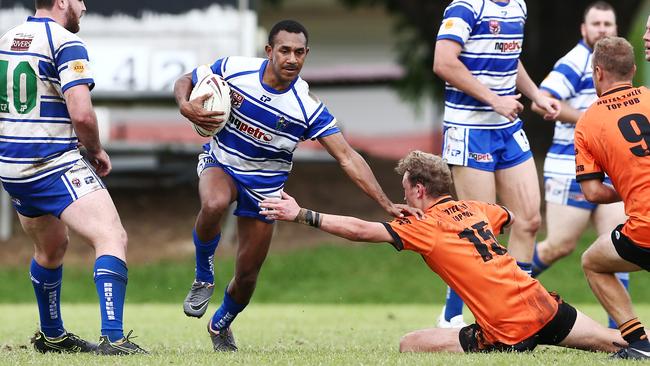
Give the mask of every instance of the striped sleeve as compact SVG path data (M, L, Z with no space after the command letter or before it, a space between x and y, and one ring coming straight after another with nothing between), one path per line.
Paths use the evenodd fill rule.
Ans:
M223 65L224 67L224 62L225 58L223 58L216 61L211 65L209 67L210 71L214 74L216 74L223 77L222 68ZM191 75L192 77L192 85L196 85L199 81L199 76L197 75L201 72L207 72L207 67L201 71L198 70L204 66L199 66L193 70ZM205 65L205 67L209 66L208 65Z
M583 74L579 67L565 57L558 61L549 75L544 80L539 87L551 93L556 99L565 100L575 96L580 89L581 81Z
M331 114L325 106L321 106L317 112L317 115L311 118L309 122L308 121L309 126L305 133L306 139L312 139L325 137L341 131L337 126L335 117Z
M55 52L54 60L56 69L61 81L62 93L74 86L84 84L88 85L91 90L94 86L94 80L90 66L88 53L85 45L80 40L76 39L61 44Z
M454 41L462 45L469 39L472 30L476 24L479 17L480 8L475 0L455 0L446 8L441 26L437 36L437 40L442 40L446 39Z
M223 72L227 63L227 58L221 58L223 59L219 59L216 61L211 65L211 69L213 73L223 77Z

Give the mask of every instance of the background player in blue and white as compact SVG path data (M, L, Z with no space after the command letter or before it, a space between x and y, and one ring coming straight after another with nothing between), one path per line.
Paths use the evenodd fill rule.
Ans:
M308 53L308 33L302 25L294 21L280 21L271 29L265 50L267 58L228 57L217 60L211 67L213 73L220 75L230 84L232 104L231 115L225 126L211 141L207 152L199 157L199 191L201 206L193 233L196 250L196 274L194 283L184 303L184 310L187 316L201 317L206 310L213 288L212 259L220 238L220 222L231 202L238 201L235 213L238 218L238 249L234 276L225 290L223 302L207 325L215 351L237 351L230 324L249 302L253 293L259 272L269 249L273 228L273 221L260 214L260 202L269 197L279 198L292 166L292 155L299 142L306 139L317 139L338 162L352 180L391 215L400 216L406 206L393 204L385 195L364 159L348 145L327 108L310 92L307 83L298 76ZM207 112L202 106L207 95L190 101L188 97L197 79L197 69L191 74L184 75L175 84L175 94L181 112L189 121L208 129L225 122L217 116L222 112Z
M591 218L599 236L610 232L626 218L622 202L607 204L595 204L587 201L575 178L575 156L574 137L575 125L582 114L597 98L592 77L592 55L594 43L607 36L616 36L617 32L615 11L611 5L602 0L589 5L585 10L581 30L582 40L570 51L557 62L549 75L540 85L542 92L561 101L561 112L556 121L553 142L547 154L544 165L547 238L536 245L533 260L533 275L537 276L556 261L572 253L580 236L585 230ZM628 287L629 273L618 273L619 279ZM533 104L532 109L541 114L545 112ZM610 318L610 327L617 328L616 323ZM606 181L611 184L608 177Z
M517 89L545 110L549 118L554 118L559 111L559 103L541 93L528 75L519 58L522 50L527 8L524 0L453 0L445 11L444 18L437 37L433 71L446 81L445 102L443 156L451 166L458 199L465 199L495 202L496 196L520 218L511 229L508 250L524 270L529 272L536 232L540 225L540 197L537 174L527 138L517 114L523 110ZM454 292L450 290L447 303L439 322L439 326L462 326L462 302Z
M42 352L96 352L102 354L144 353L142 349L124 337L122 317L127 280L126 253L127 238L112 200L100 178L111 171L111 163L98 138L97 123L90 96L94 82L85 45L74 33L79 32L79 22L86 9L82 0L35 0L36 14L24 23L11 29L0 38L0 168L0 180L11 198L23 228L33 241L35 252L31 265L30 274L39 308L40 328L32 340L36 350ZM101 318L100 345L89 343L66 331L63 324L60 307L63 259L68 243L68 228L75 231L95 249L96 257L94 278L99 298ZM79 142L87 149L88 162L81 157L78 147Z

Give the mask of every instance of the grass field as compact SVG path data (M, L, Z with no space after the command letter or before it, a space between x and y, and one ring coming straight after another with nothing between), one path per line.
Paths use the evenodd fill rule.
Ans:
M611 364L606 354L597 354L554 347L540 347L532 353L522 354L461 355L447 354L399 354L398 349L399 338L408 331L431 326L439 305L357 305L253 304L237 319L233 327L240 350L237 354L216 354L211 349L211 344L205 329L206 319L185 318L180 304L135 304L127 307L125 317L125 329L134 329L137 336L136 342L150 351L152 355L115 358L89 355L42 355L34 352L28 339L37 326L38 318L35 306L30 304L0 304L0 364L69 365L171 365L175 364L192 365L207 364L274 365L444 365L453 364L476 365L589 365ZM87 339L97 340L99 330L97 305L91 304L63 304L62 312L68 329ZM578 306L581 310L592 315L600 314L600 308L595 305ZM636 306L642 318L650 318L650 305Z
M271 253L264 266L251 305L237 320L233 328L240 348L238 354L214 354L205 329L207 319L199 320L184 317L181 305L193 277L193 259L187 258L155 264L130 266L124 329L135 329L136 342L152 352L151 356L128 357L117 360L86 355L40 355L33 351L28 340L38 325L37 309L28 274L28 266L0 269L0 364L72 365L119 364L239 364L246 365L269 364L382 365L449 364L488 365L585 365L612 364L605 355L542 346L533 353L520 355L449 355L400 354L397 350L400 337L409 331L433 326L444 300L445 284L429 270L416 253L398 253L390 246L355 244L335 246L325 244L320 247L281 253ZM67 329L96 342L99 332L99 319L95 289L92 280L92 268L66 266L64 272L62 315ZM541 281L550 290L557 290L565 299L603 324L607 318L590 291L580 267L580 254L594 238L594 233L587 233L575 253L541 276ZM650 289L644 272L632 275L631 295L640 318L647 322L650 317ZM222 290L233 272L233 259L218 254L216 265L217 288ZM221 299L220 290L216 291L209 313L215 310Z
M345 246L322 245L318 247L279 253L271 253L263 266L256 291L253 298L253 303L296 303L329 304L336 303L355 304L416 303L420 304L443 303L446 286L440 278L427 267L420 256L413 252L396 252L390 245L352 244ZM193 278L194 259L185 257L175 261L143 265L130 264L127 303L179 303L184 299ZM575 253L559 262L541 276L540 280L548 290L556 291L571 303L597 303L580 268L580 255L595 236L590 232L584 237ZM0 268L0 303L34 303L34 296L28 272L30 267L28 262L21 267ZM63 302L92 303L98 301L92 278L92 264L85 268L65 266L62 298ZM218 251L215 263L217 293L221 292L232 276L234 263L232 256L225 256ZM650 303L650 283L645 272L632 273L631 295L634 303Z

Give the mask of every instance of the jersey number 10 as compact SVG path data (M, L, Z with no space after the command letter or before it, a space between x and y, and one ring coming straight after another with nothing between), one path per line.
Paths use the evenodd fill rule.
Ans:
M11 76L13 80L12 96L13 104L18 114L27 114L36 106L37 88L37 76L30 64L26 61L21 61L15 68ZM9 63L5 60L0 60L0 113L9 113L9 108L8 81L9 75L8 71ZM24 102L21 93L21 86L24 86Z

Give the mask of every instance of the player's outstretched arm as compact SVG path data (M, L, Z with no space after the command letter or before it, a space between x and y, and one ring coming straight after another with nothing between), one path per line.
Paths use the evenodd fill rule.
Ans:
M175 83L174 88L174 95L181 114L191 122L207 130L213 130L219 127L223 121L212 118L224 114L220 111L209 111L204 108L204 103L212 94L204 94L192 100L188 100L193 89L192 74L188 73L179 78Z
M513 121L517 118L518 113L523 110L523 105L517 101L520 95L500 96L492 91L486 86L477 80L459 59L463 47L458 43L447 39L437 41L435 49L433 69L434 73L454 87L459 89L486 104L491 106L496 112Z
M618 192L613 187L609 185L604 183L598 179L590 179L588 180L584 180L579 182L581 188L587 200L593 203L603 204L607 204L621 201L622 200Z
M392 203L381 188L368 164L347 142L341 133L337 133L317 139L324 146L328 153L336 159L341 167L357 186L358 186L369 196L377 202L391 215L395 217L403 217L404 213L415 216L420 218L424 215L422 211L405 205Z
M291 221L315 227L321 230L346 239L359 242L372 242L377 243L382 242L393 243L393 239L382 223L365 221L354 217L333 215L320 213L300 207L293 197L282 191L282 198L269 198L264 200L260 205L263 209L260 213L270 219L286 221Z
M66 104L74 130L80 142L85 148L88 154L88 159L95 169L99 176L106 176L111 170L111 163L107 153L103 149L100 141L96 116L92 104L89 87L85 84L80 84L67 89L64 94Z
M561 108L560 102L556 99L549 96L541 91L531 79L521 61L518 62L518 70L516 84L518 90L520 91L542 110L545 111L544 118L548 120L554 120L558 118Z

